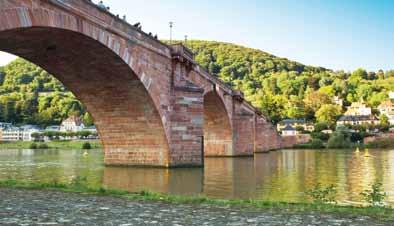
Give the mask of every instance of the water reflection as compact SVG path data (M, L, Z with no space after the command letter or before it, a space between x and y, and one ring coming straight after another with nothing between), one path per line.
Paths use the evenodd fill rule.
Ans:
M202 187L203 183L203 169L156 169L134 168L112 167L105 167L103 175L103 184L108 187L132 191L151 190L163 193L192 195L202 193L203 189Z
M104 185L110 188L123 189L131 191L138 191L146 189L164 193L193 195L202 194L212 197L227 198L251 198L268 200L293 201L302 201L306 200L305 191L313 187L316 183L320 183L324 186L336 185L338 192L337 199L341 201L356 202L361 201L360 193L376 181L383 182L383 187L389 197L389 202L394 203L394 150L376 150L370 151L370 157L366 157L363 152L357 153L353 151L335 150L324 151L304 150L285 150L256 155L255 158L211 158L205 159L205 169L159 169L104 167L102 154L100 150L92 151L86 158L81 151L53 150L41 150L37 151L25 150L0 150L0 179L13 178L22 180L43 181L51 181L55 179L59 181L70 181L73 177L80 176L86 177L92 186Z

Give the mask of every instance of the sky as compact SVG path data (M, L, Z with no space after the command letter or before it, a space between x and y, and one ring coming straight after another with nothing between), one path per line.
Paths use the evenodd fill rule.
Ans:
M110 7L112 13L127 16L127 20L131 23L141 22L144 31L159 35L159 39L169 39L169 21L174 22L173 35L175 39L183 39L186 34L188 39L213 40L234 43L253 48L260 49L280 57L284 57L307 65L320 66L336 70L354 70L360 67L375 71L379 69L387 70L394 69L394 21L391 13L394 11L394 1L390 0L235 0L193 0L146 0L142 1L132 0L105 0L104 3ZM0 53L0 65L10 61L9 57Z

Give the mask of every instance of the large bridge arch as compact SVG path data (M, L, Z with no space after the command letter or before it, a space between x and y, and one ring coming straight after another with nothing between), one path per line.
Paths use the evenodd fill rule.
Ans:
M140 165L167 166L171 165L168 140L170 136L169 131L166 127L168 112L164 111L162 106L169 102L168 98L159 98L163 95L170 92L161 86L160 88L153 77L161 72L164 76L171 73L170 68L162 65L170 65L171 60L167 57L152 53L139 45L128 42L98 26L64 13L46 8L36 7L41 1L19 1L23 7L12 7L13 1L1 1L0 6L0 50L22 57L42 67L61 81L87 108L94 118L105 152L105 163L109 165ZM150 65L149 59L156 61ZM30 5L32 8L24 8Z
M228 112L224 103L222 99L216 91L214 90L207 92L204 96L204 123L203 127L204 135L204 156L233 156L233 133L232 124Z
M0 0L0 50L20 56L39 65L53 74L69 88L87 107L94 117L104 144L106 163L116 165L149 165L169 167L192 166L201 166L203 161L202 144L204 117L204 93L208 94L208 100L223 107L210 112L220 112L222 118L229 119L221 123L231 131L231 146L227 134L219 146L207 134L206 143L207 155L232 156L251 155L258 149L274 149L282 146L282 140L271 127L244 98L242 93L235 91L199 66L194 60L193 53L182 45L166 45L107 11L99 8L91 0ZM267 143L260 138L267 131L271 132L264 139Z

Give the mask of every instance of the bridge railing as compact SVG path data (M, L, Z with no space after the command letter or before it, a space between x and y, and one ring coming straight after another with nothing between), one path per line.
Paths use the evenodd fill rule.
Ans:
M208 72L205 68L201 67L194 59L194 53L188 48L181 43L176 43L178 44L174 44L170 45L172 52L172 56L175 57L180 57L187 61L187 63L193 65L201 74L203 76L208 80L216 85L219 85L225 92L233 97L239 101L244 103L246 107L247 107L258 115L262 117L267 121L270 121L266 118L268 117L263 116L261 111L260 110L255 108L251 103L246 100L243 93L239 90L235 90L230 86L215 76L214 76Z

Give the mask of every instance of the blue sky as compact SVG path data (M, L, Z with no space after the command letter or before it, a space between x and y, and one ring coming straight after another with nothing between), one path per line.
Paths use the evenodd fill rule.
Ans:
M130 23L141 22L144 31L158 34L160 39L169 39L168 21L174 21L174 39L183 39L185 34L191 39L214 40L229 42L263 50L278 56L288 58L309 65L322 66L333 69L353 70L359 67L363 67L369 70L387 69L394 69L394 21L390 13L394 12L394 1L388 0L325 0L239 0L233 1L215 0L200 0L196 1L186 0L146 0L142 1L106 0L105 4L110 6L113 13L122 15L126 14ZM0 62L5 62L1 55Z

